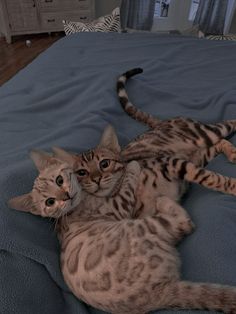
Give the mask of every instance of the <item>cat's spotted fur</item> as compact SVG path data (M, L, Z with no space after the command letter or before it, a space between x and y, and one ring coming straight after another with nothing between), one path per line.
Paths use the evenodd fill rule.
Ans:
M143 314L152 310L177 308L188 309L199 309L220 310L226 313L236 313L236 288L211 284L181 281L179 273L180 260L174 246L184 235L191 232L192 227L190 218L181 206L165 197L160 197L155 204L157 209L143 218L130 219L137 196L135 195L140 176L140 166L134 161L130 163L121 171L117 184L112 187L106 197L95 197L82 191L71 168L66 164L54 158L39 152L33 152L32 157L40 173L34 184L33 190L28 194L14 198L8 202L10 207L43 216L59 218L59 226L58 233L61 245L61 267L66 282L75 295L84 301L93 306L115 314ZM47 201L51 198L55 199L53 203Z
M165 196L174 201L179 201L186 190L187 182L194 182L202 185L208 188L225 193L231 194L236 196L236 179L227 177L195 165L201 164L205 164L218 154L223 152L231 161L235 161L236 151L235 147L229 142L225 140L222 140L208 149L202 149L199 153L192 157L191 162L178 158L161 156L143 159L138 160L142 168L137 191L137 199L133 213L133 217L142 217L146 215L146 212L150 213L155 207L157 197ZM83 190L92 195L99 197L109 195L115 184L117 175L125 168L126 162L121 158L122 152L117 137L113 128L109 125L104 132L100 144L93 150L78 155L70 153L58 148L54 148L55 155L69 164L77 174L78 178Z
M176 178L190 182L194 182L219 191L234 194L235 186L235 179L230 179L202 168L216 155L223 152L231 162L236 162L236 148L229 142L225 139L236 131L236 120L229 120L214 124L204 124L191 119L180 117L162 121L136 108L129 99L125 87L126 80L134 75L142 73L142 69L138 68L129 71L120 76L117 83L117 91L120 102L124 110L133 118L148 125L151 129L138 137L127 145L121 153L123 160L142 160L146 158L155 156L162 167L162 173L168 179Z
M143 314L152 310L174 308L220 310L226 313L236 313L236 288L210 284L203 284L181 281L179 273L179 260L175 245L184 235L191 232L193 225L188 215L182 207L175 202L184 191L184 180L201 184L209 188L236 195L236 180L221 176L201 167L217 154L223 152L231 161L235 161L235 148L223 138L235 130L235 120L214 126L201 124L189 119L178 118L167 121L149 123L154 129L141 136L131 144L120 154L120 148L115 134L111 128L106 129L100 144L96 149L80 155L74 156L57 149L55 153L67 162L67 164L60 163L57 159L43 155L33 156L40 171L40 175L31 193L11 200L9 205L14 208L31 212L44 216L60 217L59 237L61 242L61 264L65 280L75 295L95 307L117 314ZM142 166L141 174L140 167L135 161L128 164L122 159L129 159L137 158ZM83 189L83 193L75 178L75 170ZM54 199L53 205L47 202L50 197ZM40 158L44 167L38 165ZM63 179L63 184L59 179L60 175ZM72 183L67 179L71 178Z
M139 68L128 71L120 76L117 83L117 91L120 102L125 112L135 119L149 126L152 129L139 136L125 147L122 152L122 156L125 160L140 159L155 156L173 157L188 160L188 161L193 160L196 165L202 165L201 160L196 160L196 156L206 149L208 149L216 144L221 140L233 134L236 130L236 120L229 120L214 124L206 124L187 118L179 117L163 121L147 113L140 110L133 105L129 99L125 87L126 81L131 77L137 74L142 73L142 69ZM236 155L234 151L234 160Z

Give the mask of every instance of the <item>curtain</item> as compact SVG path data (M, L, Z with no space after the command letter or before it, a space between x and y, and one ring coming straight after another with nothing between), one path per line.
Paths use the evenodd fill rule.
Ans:
M203 33L208 34L223 34L225 21L226 12L227 10L228 0L200 0L199 6L194 20L194 25L199 25L199 28Z
M126 27L135 29L140 30L150 30L152 26L155 6L155 0L122 0L121 7L121 25L122 29L125 29Z

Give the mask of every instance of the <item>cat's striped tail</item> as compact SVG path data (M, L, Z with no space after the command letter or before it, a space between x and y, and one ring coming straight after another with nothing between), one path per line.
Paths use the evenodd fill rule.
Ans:
M118 78L117 85L117 92L120 103L126 113L134 119L147 125L151 128L155 128L159 123L159 120L151 115L147 113L140 110L133 105L129 99L129 98L126 91L125 86L126 81L133 76L139 74L143 72L143 69L139 68L135 68L133 69L128 71L124 73Z
M232 314L236 313L236 288L227 286L212 284L196 283L183 281L179 281L181 282L172 283L165 288L165 296L162 298L163 302L162 306L166 309L194 309L198 310L202 309L207 310L221 311Z

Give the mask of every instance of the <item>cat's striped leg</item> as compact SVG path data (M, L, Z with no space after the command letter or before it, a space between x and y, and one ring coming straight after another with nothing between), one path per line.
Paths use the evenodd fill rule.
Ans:
M227 158L230 161L234 163L236 163L236 147L230 142L227 140L223 139L219 141L219 142L212 146L208 148L205 148L199 151L199 153L197 157L198 161L200 161L201 166L206 166L210 160L211 161L214 158L219 154L223 153Z
M227 140L224 139L215 145L218 153L224 153L226 157L227 157L230 162L235 163L236 163L236 148L232 143Z
M210 189L222 192L227 194L236 195L236 178L227 177L220 174L195 165L194 163L182 159L174 158L167 158L164 169L165 173L164 174L165 176L171 178L175 178L199 184Z
M183 236L191 233L194 229L194 225L190 217L183 207L176 202L166 196L162 196L157 198L156 202L156 206L155 213L152 217L158 220L158 221L171 235L174 238L175 242L181 240Z
M135 161L132 161L127 164L125 172L124 177L121 184L115 193L115 194L110 196L107 200L110 208L114 208L114 213L117 219L127 218L131 218L135 209L136 199L136 191L138 186L141 169L139 163Z

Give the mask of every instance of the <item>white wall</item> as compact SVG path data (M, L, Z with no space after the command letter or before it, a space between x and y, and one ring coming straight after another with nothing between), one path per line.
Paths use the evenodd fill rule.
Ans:
M96 17L102 16L109 13L115 8L121 5L121 0L95 0L95 2L96 8L95 6Z
M170 6L168 16L167 18L154 18L153 29L158 31L179 30L181 31L190 28L192 24L188 19L190 7L191 5L191 0L172 0Z

